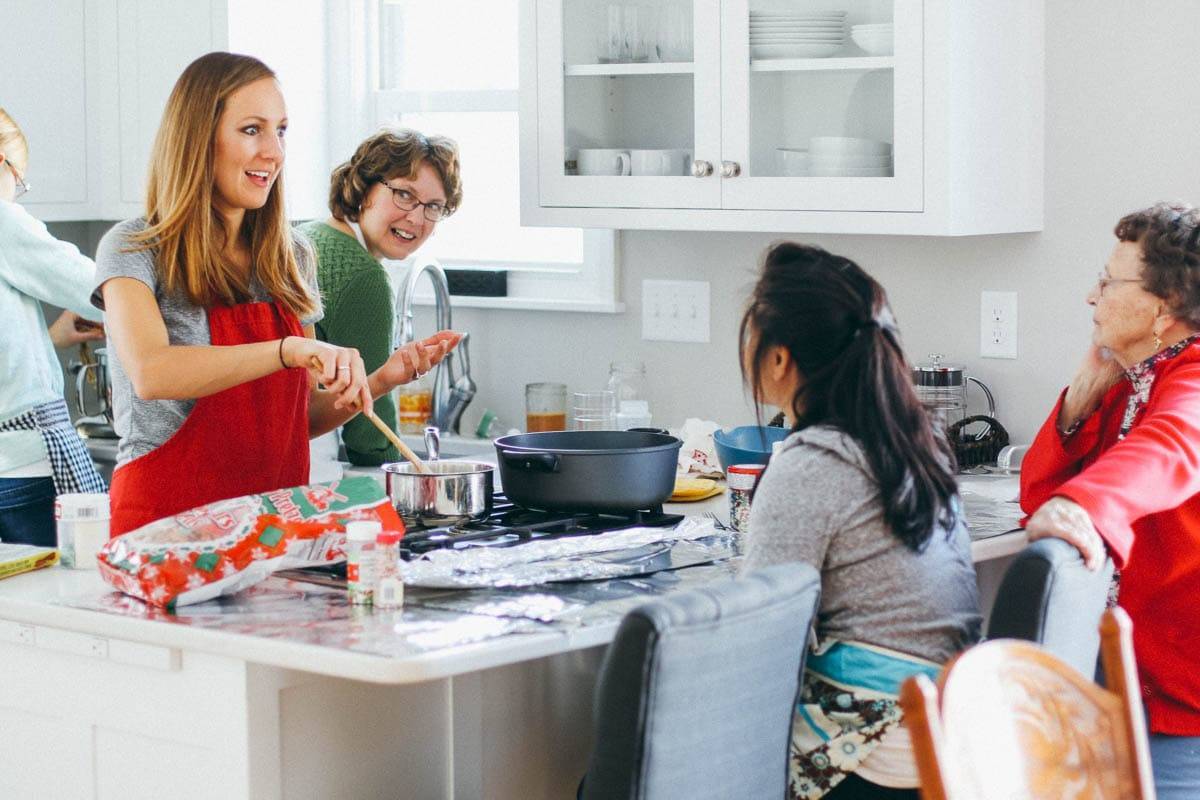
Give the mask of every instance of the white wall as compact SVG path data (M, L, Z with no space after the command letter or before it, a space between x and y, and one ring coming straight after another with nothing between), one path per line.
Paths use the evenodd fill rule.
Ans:
M1200 29L1200 3L1188 0L1141 3L1130 0L1048 0L1046 16L1046 223L1044 233L959 239L851 236L806 236L802 238L857 260L887 287L913 361L939 351L988 383L998 396L999 416L1016 441L1029 441L1082 354L1090 333L1090 312L1083 299L1112 246L1111 228L1123 213L1165 198L1200 203L1200 92L1194 79L1199 61L1194 32ZM465 421L473 426L485 405L497 411L505 425L522 423L524 382L559 379L578 389L602 387L611 359L635 356L647 362L653 411L659 424L678 425L685 416L703 416L728 424L751 421L753 413L741 390L735 354L737 325L759 255L776 236L752 234L625 232L621 238L623 296L628 311L618 316L463 310L455 314L456 327L473 331L473 375L481 390ZM699 279L712 281L712 343L708 345L643 342L640 338L640 286L642 279ZM979 358L979 292L984 289L1015 290L1019 295L1019 360Z

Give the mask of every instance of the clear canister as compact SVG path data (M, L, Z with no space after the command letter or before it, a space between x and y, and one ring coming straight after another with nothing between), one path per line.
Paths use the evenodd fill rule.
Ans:
M734 530L743 532L749 529L751 503L755 487L765 467L761 464L743 464L730 466L725 473L730 499L730 525Z
M96 569L96 555L109 538L110 507L108 493L66 493L57 496L55 502L55 513L58 548L60 552L60 562L67 567L79 569Z

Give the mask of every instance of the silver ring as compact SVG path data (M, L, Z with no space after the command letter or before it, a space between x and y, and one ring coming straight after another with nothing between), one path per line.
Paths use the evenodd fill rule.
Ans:
M340 366L336 368L339 371L348 371L352 368L349 366Z

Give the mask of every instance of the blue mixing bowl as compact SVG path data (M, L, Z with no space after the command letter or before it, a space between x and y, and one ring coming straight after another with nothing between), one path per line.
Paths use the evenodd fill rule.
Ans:
M770 457L772 444L783 440L792 432L784 427L753 426L739 426L729 431L717 430L713 435L716 451L723 470L738 464L766 464Z

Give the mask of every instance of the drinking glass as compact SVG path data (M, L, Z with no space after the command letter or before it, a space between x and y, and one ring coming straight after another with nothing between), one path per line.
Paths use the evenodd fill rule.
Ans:
M621 58L622 43L624 31L622 25L622 6L615 4L607 6L607 27L599 33L597 39L597 61L603 64L620 62Z
M571 413L571 430L592 431L616 429L616 396L613 391L603 390L601 391L577 392L572 394Z
M566 409L566 385L561 383L530 383L525 386L526 414L526 432L562 431L566 429L567 416Z
M686 62L692 60L692 34L690 28L690 13L679 3L671 3L661 8L656 41L656 48L659 62Z

